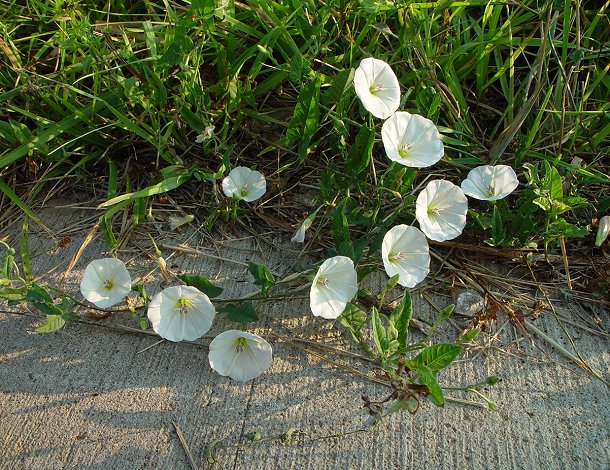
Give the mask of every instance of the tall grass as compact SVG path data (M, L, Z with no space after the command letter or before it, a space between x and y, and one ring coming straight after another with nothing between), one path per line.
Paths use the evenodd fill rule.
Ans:
M449 177L463 177L466 170L483 163L508 163L522 172L525 164L538 165L542 173L544 161L557 169L566 186L564 196L586 196L590 203L584 210L571 212L571 221L584 227L610 206L608 189L610 116L610 63L608 2L534 1L475 1L408 2L384 0L295 0L267 1L195 0L191 2L107 1L0 1L0 165L2 201L0 223L7 223L18 207L39 223L34 210L41 191L69 178L86 183L102 175L109 201L104 221L111 229L113 213L134 203L135 214L143 215L147 198L196 181L216 181L231 164L255 165L285 186L309 173L316 184L325 167L341 171L360 124L369 118L354 98L349 71L369 55L388 61L397 72L403 91L402 109L418 112L437 122L445 136L447 155L442 171ZM359 177L372 182L376 175L368 174ZM209 197L208 206L215 209L214 198Z

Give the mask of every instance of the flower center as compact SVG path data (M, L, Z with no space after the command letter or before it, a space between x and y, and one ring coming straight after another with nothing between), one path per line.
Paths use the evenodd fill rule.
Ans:
M178 312L182 315L186 315L188 312L188 308L190 305L190 301L186 298L179 298L177 301L177 306Z
M320 285L320 283L323 287L328 288L330 287L330 282L328 278L324 277L320 277L318 280L317 284Z
M244 185L241 190L240 193L241 196L244 197L248 195L249 191L249 190L247 186L248 185Z
M376 83L372 83L369 88L370 93L373 95L375 95L380 92L383 88L380 84Z
M495 196L495 189L493 185L493 184L490 183L486 189L485 196L487 197L491 197Z
M406 258L407 256L406 254L400 251L397 251L399 252L389 254L388 259L393 263L397 262Z
M104 289L109 290L111 290L113 287L113 283L111 280L107 279L105 281L104 279L103 285L102 285Z
M434 206L433 205L429 205L427 210L427 214L430 216L439 216L440 214L440 210Z
M242 352L244 347L248 344L247 339L243 337L240 337L236 339L236 349L237 353L241 353Z
M404 159L405 158L409 157L409 152L412 147L412 144L408 143L407 144L403 144L398 146L397 149L399 156Z

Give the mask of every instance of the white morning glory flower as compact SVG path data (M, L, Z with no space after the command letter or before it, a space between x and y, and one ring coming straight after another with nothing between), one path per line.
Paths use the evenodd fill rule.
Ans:
M229 175L222 180L222 190L227 197L232 197L249 202L255 201L263 196L266 191L266 181L264 177L260 172L244 167L236 167L230 171Z
M229 377L237 381L247 381L255 378L268 369L272 362L272 348L266 340L254 334L236 330L228 330L216 336L209 345L209 362L211 367L221 375Z
M128 295L131 290L131 279L125 265L121 260L114 258L105 258L92 261L86 268L80 285L80 289L83 296L89 301L99 308L108 308L120 302Z
M465 226L468 204L467 199L463 191L452 183L445 180L433 180L428 183L426 187L418 196L416 202L416 217L424 234L429 238L436 241L443 241L455 238L461 234Z
M420 115L400 111L395 113L383 123L381 134L387 156L392 160L406 166L420 168L430 166L438 162L444 154L444 146L440 139L440 135L434 123Z
M425 236L419 229L402 224L394 227L388 231L384 237L382 247L382 257L385 269L389 277L399 275L398 283L403 286L410 288L423 281L429 272L430 263L429 246Z
M600 218L599 225L596 237L595 245L599 247L607 238L610 232L610 216L607 215Z
M498 165L494 166L488 165L484 165L475 168L468 173L467 178L461 183L461 187L464 193L473 198L481 200L498 200L504 198L515 190L519 183L515 172L510 166L504 165Z
M390 116L398 109L400 102L400 89L398 80L391 68L387 63L381 60L372 58L367 58L362 60L354 75L354 84L356 93L366 110L370 112L376 117L382 119L386 119Z
M357 291L357 276L353 262L350 258L343 256L337 256L328 259L322 264L312 282L310 293L310 307L314 315L329 319L335 319L344 311L347 304L355 295Z
M199 338L209 330L215 317L215 309L208 296L192 286L173 286L165 289L155 295L149 305L147 314L155 332L165 339L176 342L184 340L192 341Z
M315 218L316 212L308 216L299 227L292 238L291 237L291 242L300 243L304 243L306 230L312 225Z

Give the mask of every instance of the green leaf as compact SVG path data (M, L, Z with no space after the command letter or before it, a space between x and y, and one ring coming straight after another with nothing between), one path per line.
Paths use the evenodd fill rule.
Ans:
M496 246L500 245L506 238L506 232L503 226L502 218L497 206L494 206L493 210L492 223L492 237L493 245Z
M137 321L138 321L138 325L141 330L144 331L148 330L149 324L148 320L147 318L142 316L138 316Z
M248 262L249 270L255 279L255 284L261 286L263 293L266 293L269 288L275 284L275 279L273 275L267 267L261 264L257 264L252 262Z
M29 281L33 280L34 278L32 271L30 259L30 253L28 243L28 234L29 218L26 213L23 220L21 233L20 240L20 250L22 266L24 275L26 280Z
M161 57L158 61L159 64L178 65L186 61L186 57L193 49L193 41L186 33L184 26L178 27L174 39L169 44Z
M212 16L214 14L214 10L216 10L216 0L191 0L191 14L204 17Z
M419 407L419 403L416 397L409 396L408 397L396 400L388 409L388 413L393 413L399 411L407 411L411 414L415 414L415 413Z
M15 250L5 244L6 252L3 252L0 257L0 280L5 284L10 282L13 278L13 273L15 266L14 261Z
M431 369L425 366L423 366L417 369L420 374L419 379L420 383L428 387L429 393L428 397L432 402L432 403L438 406L443 406L445 402L444 396L441 388L436 379L434 374Z
M44 127L31 141L16 148L0 156L0 168L5 168L15 161L24 156L33 150L39 149L83 121L88 119L93 115L97 115L106 107L119 101L119 96L115 91L93 100L90 104L78 109L74 109L74 112L60 121ZM1 179L0 184L4 193L7 187ZM27 214L39 224L39 220L35 215Z
M53 303L53 299L46 290L41 286L36 283L31 283L27 292L26 297L28 301L33 302L42 302Z
M386 332L381 322L378 311L374 306L372 309L372 320L371 318L373 333L373 340L382 358L386 357L386 352L388 348L389 341L388 341Z
M480 328L477 327L470 330L464 332L458 337L457 342L458 343L467 343L473 340L480 332Z
M360 338L359 332L364 326L368 320L366 313L354 304L349 302L342 314L338 317L338 321L350 332L354 341L359 342Z
M356 176L366 170L369 165L375 140L375 131L367 126L366 125L362 125L356 137L353 145L351 145L346 161L345 169L348 174L352 176Z
M4 193L8 198L28 216L38 224L42 228L48 233L52 233L50 229L46 226L35 212L13 192L13 190L0 179L0 192ZM0 168L4 168L1 165Z
M226 313L229 320L238 323L249 323L258 321L258 316L254 307L251 302L245 302L237 304L235 303L230 303L223 306L218 309L219 312Z
M416 97L416 105L420 114L433 121L436 121L438 114L438 109L441 101L440 96L433 87L423 87Z
M427 367L435 374L450 364L460 353L462 349L462 346L455 344L445 344L441 343L427 347L423 350L414 358L410 361L413 365L412 369L421 369L421 367Z
M183 274L181 275L177 275L178 278L184 282L187 286L191 286L196 288L200 291L205 294L210 298L215 298L221 295L224 289L214 285L209 280L204 277L197 275L191 275Z
M27 299L26 295L27 289L26 287L16 288L12 288L8 287L0 289L0 299L5 300L10 302L14 302L21 303L26 301Z
M285 142L288 147L299 142L298 151L301 164L307 155L308 151L308 147L314 134L318 128L319 116L319 109L320 87L321 81L320 76L316 76L313 80L302 89L299 95L292 118L289 123L285 138Z
M548 237L555 238L560 236L569 237L583 237L589 234L589 230L585 227L579 227L569 223L563 218L559 218L559 219L549 225L546 235Z
M61 315L62 319L66 322L79 320L80 318L79 316L70 311L67 311Z
M98 208L102 208L114 205L126 201L131 201L135 199L165 193L178 187L188 180L191 176L189 172L178 176L168 178L158 183L138 191L121 195L113 198L99 205Z
M445 320L450 317L453 312L455 308L455 304L450 304L446 306L439 312L440 313L436 321L435 319L435 323L438 322Z
M353 78L355 73L355 69L352 68L348 69L344 69L336 75L330 88L322 95L322 100L327 107L335 104L339 105L345 96L346 92L352 89ZM337 110L338 114L341 114L339 110Z
M541 187L548 191L548 195L553 199L557 200L561 200L563 197L562 179L557 169L545 161L544 164L545 169L544 172L544 176L541 181Z
M409 337L408 330L413 314L412 301L410 293L406 290L399 305L394 309L389 318L390 321L398 331L398 342L401 348L405 348L407 346Z
M137 292L138 294L142 299L145 305L149 304L148 303L148 297L147 292L144 285L142 284L134 284L136 285L132 285L132 291Z
M38 333L50 333L55 331L61 328L65 325L65 321L61 315L47 315L46 322L35 330Z
M349 224L346 216L345 215L345 209L348 199L345 198L336 206L333 217L332 230L332 235L334 244L338 248L344 243L350 243Z

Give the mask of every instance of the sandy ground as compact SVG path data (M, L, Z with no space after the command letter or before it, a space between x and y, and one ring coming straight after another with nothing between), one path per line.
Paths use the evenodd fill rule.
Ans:
M610 389L549 347L541 338L524 336L523 331L500 315L461 357L439 377L442 384L453 386L474 383L494 374L503 381L484 392L498 404L497 412L452 402L439 409L423 400L417 415L393 414L371 429L373 420L363 407L362 394L381 399L390 391L304 350L301 343L272 340L275 358L270 370L255 380L241 385L213 372L207 361L208 336L193 344L160 342L158 337L137 331L137 322L130 313L114 314L108 319L71 324L53 334L38 334L33 331L43 318L24 307L0 314L0 469L82 469L189 468L189 461L174 426L180 427L197 468L242 469L424 469L610 469ZM291 272L299 262L295 245L275 237L273 247L246 236L215 243L196 234L187 242L209 255L186 255L162 249L171 270L204 275L225 288L224 297L242 296L254 289L243 263L249 260L264 262L278 273ZM76 223L89 217L91 212L73 209L43 210L44 219L65 242L60 245L33 226L30 242L34 272L77 296L81 273L90 260L104 256L105 246L97 236L85 250L72 272L62 279L63 272L85 236ZM294 300L260 305L261 321L253 331L267 336L271 331L345 348L352 347L340 325L311 316L306 296ZM584 360L608 379L610 360L608 334L601 329L591 332L566 324ZM121 254L133 276L141 276L152 294L162 281L153 261L141 254L151 251L144 237L133 237ZM532 324L568 349L570 344L552 315L545 313ZM426 320L434 316L428 303L414 295L416 317ZM588 315L574 303L556 306L562 315ZM233 326L219 314L210 333L211 337ZM439 332L439 339L454 340L460 331L448 325ZM366 371L361 362L342 356L332 358ZM187 231L163 242L176 245L190 237ZM477 397L455 391L452 396L466 401ZM435 302L443 307L451 300L436 294ZM607 329L607 312L601 313Z

